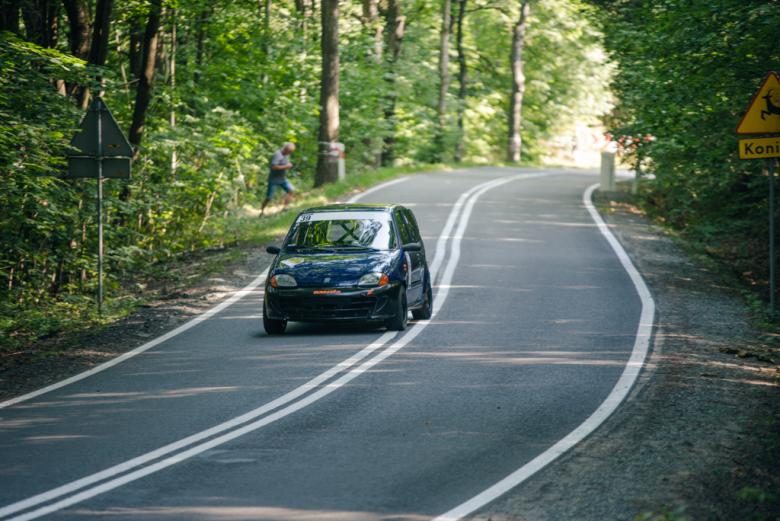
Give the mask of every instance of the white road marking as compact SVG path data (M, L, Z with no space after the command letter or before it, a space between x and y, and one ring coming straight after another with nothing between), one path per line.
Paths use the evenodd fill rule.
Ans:
M276 421L326 396L401 349L417 336L428 325L429 321L420 321L400 340L370 360L300 401L257 421L159 462L107 482L52 504L13 518L9 521L31 520L62 509L146 476ZM261 416L301 396L367 356L396 336L398 332L387 332L377 341L353 356L293 391L261 407L234 419L179 441L92 475L10 505L0 508L0 517L4 517L52 500L135 468L175 451ZM467 203L456 235L453 239L452 253L443 277L441 288L434 301L434 317L446 299L460 254L460 243L472 209L478 197L491 188L516 179L542 176L547 174L525 174L486 182L473 188L466 193L477 192ZM457 205L452 209L448 222L456 220L462 207ZM439 243L446 248L446 240ZM223 308L230 304L222 303ZM218 311L212 310L212 315Z
M592 193L600 184L594 184L587 188L583 195L583 201L589 213L608 242L617 255L621 263L633 282L642 303L642 310L632 353L620 378L610 394L595 412L571 433L528 463L491 487L474 497L433 520L434 521L457 521L474 512L526 480L574 446L591 433L604 422L625 399L640 373L646 359L653 328L655 307L654 301L644 281L620 243L611 232L598 213L591 202Z
M233 419L201 432L127 461L105 470L13 504L0 508L0 517L4 517L20 511L57 498L98 482L128 471L193 444L257 418L299 397L320 385L338 373L352 366L394 338L398 332L387 332L376 341L348 359L333 367L303 385L284 395L260 407Z
M89 370L54 384L0 403L0 409L28 400L76 382L103 371L156 346L208 319L238 301L264 282L268 272L267 268L263 273L258 276L248 285L223 302L164 335Z
M367 195L385 188L389 186L403 182L409 179L409 177L401 178L383 183L372 188L366 190L354 196L347 201L347 203L354 203L358 201Z

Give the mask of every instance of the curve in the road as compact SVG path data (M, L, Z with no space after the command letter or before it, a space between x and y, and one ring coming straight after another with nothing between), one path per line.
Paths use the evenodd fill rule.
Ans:
M59 501L13 518L10 521L31 520L68 507L173 465L274 422L321 399L400 350L421 333L430 321L420 321L398 341L380 353L309 396L289 406L241 428L236 428L302 396L371 354L395 337L397 333L386 333L380 339L353 356L291 392L273 401L234 419L105 470L7 506L0 509L0 519L34 507L119 475L225 431L229 432L141 469L131 472ZM446 255L445 250L452 229L459 218L458 227L452 239L452 251L434 301L434 317L446 300L459 258L461 241L476 201L487 191L515 180L542 177L550 174L537 173L516 175L493 180L477 185L461 195L451 211L438 242L435 257L430 268L433 281ZM247 294L265 279L266 271L248 286L226 301L203 315L160 338L97 368L103 370L147 349L187 329L217 313ZM76 381L75 377L38 392L35 396ZM98 371L92 370L78 375L80 380ZM28 399L34 397L32 393L19 398Z
M637 378L645 362L654 324L655 304L651 294L642 277L617 239L611 232L592 204L591 200L593 192L599 187L598 183L587 188L583 195L583 202L592 218L618 257L622 265L631 278L641 300L642 309L632 352L628 362L619 380L607 398L596 411L571 433L516 471L483 492L442 515L433 521L457 521L473 513L529 478L577 444L596 429L609 417L628 394Z

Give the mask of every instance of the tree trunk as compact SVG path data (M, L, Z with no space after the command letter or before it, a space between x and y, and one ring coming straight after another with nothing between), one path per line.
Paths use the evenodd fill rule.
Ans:
M134 81L140 79L143 59L143 32L141 28L141 24L138 18L133 18L130 22L130 41L128 55L130 74Z
M152 91L155 62L157 51L157 42L162 6L162 0L151 0L151 4L144 39L144 49L141 73L138 84L136 95L136 99L130 131L128 137L131 144L136 146L135 160L140 153L138 148L141 144L145 126L145 121L148 107L152 97Z
M526 1L522 4L520 17L513 30L513 38L511 56L511 65L513 80L513 89L510 101L507 158L507 163L516 163L520 161L522 144L520 132L521 116L523 96L525 91L525 78L523 70L522 54L530 9L530 2Z
M451 0L443 0L442 15L442 25L440 39L440 48L439 69L440 81L439 96L437 110L437 125L435 141L436 148L434 155L437 161L441 161L444 144L444 121L446 114L446 96L448 92L450 84L449 67L449 45L451 25Z
M89 55L90 43L91 17L88 0L63 0L63 4L66 12L70 27L69 38L69 43L71 52L74 56L83 60L87 60Z
M322 64L320 102L320 108L319 149L314 186L335 182L337 178L337 161L330 155L332 144L338 140L339 124L339 0L322 0L321 8L322 16Z
M379 11L378 0L362 0L362 13L361 22L371 35L374 40L374 57L377 62L381 62L383 47L383 40L382 36L383 28L379 21ZM381 167L382 161L382 152L381 148L382 136L380 135L375 137L367 137L363 138L363 142L371 151L374 158L371 165L375 168ZM381 108L377 108L377 119L381 118Z
M0 31L8 31L20 35L20 12L21 0L0 0Z
M464 49L463 48L463 23L468 0L460 0L457 25L456 45L458 54L459 72L458 80L459 84L458 126L459 131L455 154L455 163L461 162L463 158L464 122L465 101L467 93L467 67Z
M176 81L176 49L177 29L176 20L177 10L173 9L171 13L171 21L172 27L171 31L170 58L170 65L169 69L170 73L171 99L171 106L170 123L172 130L176 125L176 95L175 97ZM174 145L172 152L171 165L171 174L175 177L177 166L177 150Z
M58 22L60 5L58 0L31 0L21 3L22 13L25 26L25 31L27 40L45 48L52 48L56 47L58 36ZM18 14L17 15L17 30L18 28ZM18 13L18 5L16 9Z
M205 41L208 29L208 21L212 12L212 8L204 8L201 14L201 18L198 25L198 32L196 52L196 58L195 71L193 76L193 80L196 85L199 83L201 75L201 70L203 62L204 50L204 41Z
M390 93L386 101L384 118L389 123L391 130L390 135L385 137L382 155L382 164L386 166L392 166L395 158L395 107L397 96L395 89L395 76L396 66L401 54L405 25L405 19L401 7L401 0L388 0L386 15L386 27L385 31L387 46L387 53L385 57L388 71L387 80L390 84Z
M383 47L383 43L382 38L383 28L379 23L379 17L378 0L362 0L363 15L362 18L363 24L367 26L374 31L374 38L375 42L374 49L374 54L377 60L381 59Z
M108 56L111 19L113 7L113 0L97 0L94 22L92 26L92 38L87 61L93 65L104 66ZM89 105L89 88L83 87L79 90L78 102L82 110L86 110Z

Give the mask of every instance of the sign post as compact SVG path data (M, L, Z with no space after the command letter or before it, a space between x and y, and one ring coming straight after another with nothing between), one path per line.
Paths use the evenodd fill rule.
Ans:
M739 135L755 135L780 134L780 80L775 72L770 72L765 79L742 118L735 132ZM780 138L756 138L739 140L739 155L741 159L768 159L769 189L769 225L770 301L770 312L773 317L776 311L776 295L775 242L775 205L774 168L775 158L780 157Z
M69 144L77 150L69 154L68 161L68 178L97 178L98 258L98 313L102 315L103 287L103 231L102 208L102 184L105 179L116 178L129 180L131 176L131 158L133 150L101 96L97 97L80 124L80 128Z

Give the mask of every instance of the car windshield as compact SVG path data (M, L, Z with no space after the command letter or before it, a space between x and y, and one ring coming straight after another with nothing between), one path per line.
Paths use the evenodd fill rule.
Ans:
M294 224L292 232L288 240L285 244L285 249L290 250L310 249L319 251L350 250L388 250L396 248L396 234L391 216L383 212L365 212L345 211L343 212L328 212L305 214L300 215Z

